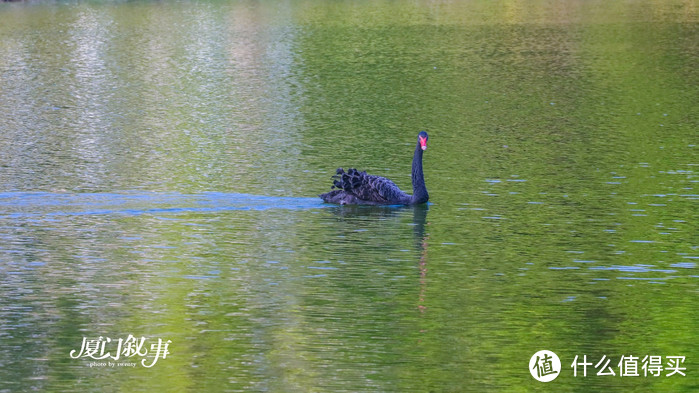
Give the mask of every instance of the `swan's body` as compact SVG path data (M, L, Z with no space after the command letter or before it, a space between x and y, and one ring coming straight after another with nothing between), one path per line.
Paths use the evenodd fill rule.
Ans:
M352 168L345 172L343 168L338 168L334 180L332 188L336 189L327 193L319 195L323 202L341 204L390 205L406 205L426 203L429 197L424 181L424 176L422 166L422 158L428 138L427 132L423 131L418 134L418 143L415 150L412 166L412 175L413 195L406 194L393 182L386 178L368 174Z

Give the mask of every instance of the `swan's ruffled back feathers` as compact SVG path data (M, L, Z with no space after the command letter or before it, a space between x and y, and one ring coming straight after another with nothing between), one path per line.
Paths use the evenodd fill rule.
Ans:
M338 168L333 178L334 179L332 188L337 188L345 192L341 193L337 190L323 195L330 197L342 197L346 199L355 199L366 202L372 202L378 204L397 204L404 203L411 197L400 190L396 184L390 180L380 176L370 175L352 168L345 172L343 168Z

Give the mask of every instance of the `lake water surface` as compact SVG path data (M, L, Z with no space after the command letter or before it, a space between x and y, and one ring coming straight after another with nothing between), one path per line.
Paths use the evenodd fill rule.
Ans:
M697 3L690 1L411 1L310 1L30 2L0 3L0 391L211 391L326 392L695 391L699 385L699 303L696 168L699 44ZM430 205L413 207L340 207L322 203L315 195L328 191L334 168L354 166L392 179L410 191L410 166L417 133L424 128L431 134L424 162ZM69 356L87 340L111 338L105 353L130 336L145 337L152 367L143 367L140 355L103 360L136 362L136 366L89 365L95 359ZM562 368L557 380L544 385L529 374L529 358L543 348L560 356ZM643 357L685 357L683 375L644 376ZM638 376L621 376L621 356L637 356ZM167 358L152 359L158 339L170 340ZM570 366L576 355L591 362L585 377ZM598 376L605 356L616 376Z

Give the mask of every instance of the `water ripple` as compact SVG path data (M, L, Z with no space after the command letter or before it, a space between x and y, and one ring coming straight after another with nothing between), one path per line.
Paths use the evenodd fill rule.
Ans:
M157 193L77 193L21 192L0 193L0 218L30 218L40 216L70 216L120 214L129 215L195 212L212 212L232 210L253 210L286 209L299 210L329 207L317 198L263 196L244 194L211 192L196 194Z

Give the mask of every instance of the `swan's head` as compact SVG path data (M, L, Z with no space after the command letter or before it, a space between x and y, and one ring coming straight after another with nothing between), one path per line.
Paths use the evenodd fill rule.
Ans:
M422 150L426 150L427 148L428 135L426 131L421 131L418 135L418 141Z

